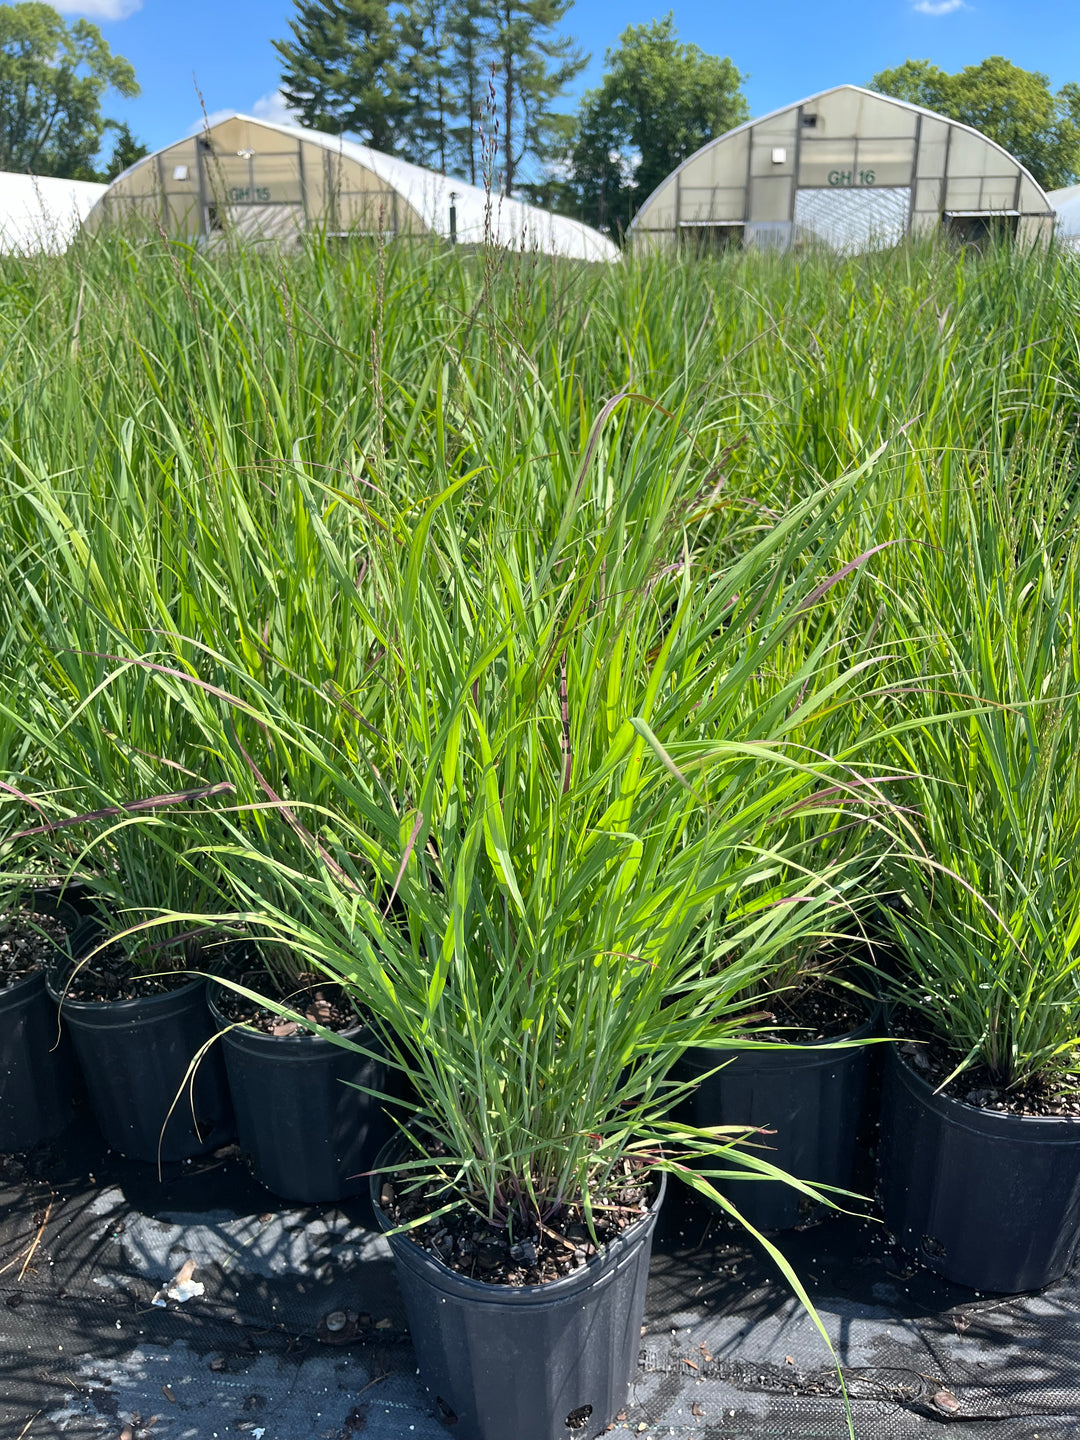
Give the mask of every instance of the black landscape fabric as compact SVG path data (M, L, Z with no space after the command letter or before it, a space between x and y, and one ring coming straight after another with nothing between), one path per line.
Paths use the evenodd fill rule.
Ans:
M213 1440L250 1435L251 1440L431 1440L451 1434L423 1399L386 1241L376 1234L365 1202L296 1208L276 1201L253 1179L234 1147L164 1173L108 1154L87 1124L29 1157L0 1157L0 1435L5 1439ZM1011 1299L952 1288L899 1253L877 1223L840 1216L778 1238L810 1292L842 1360L858 1438L929 1436L956 1425L967 1440L1055 1440L1080 1433L1080 1293L1074 1277L1039 1295ZM613 1434L700 1440L782 1437L791 1440L842 1440L847 1433L837 1379L821 1338L772 1265L740 1232L671 1186L657 1237L637 1373ZM186 1273L186 1299L158 1293Z

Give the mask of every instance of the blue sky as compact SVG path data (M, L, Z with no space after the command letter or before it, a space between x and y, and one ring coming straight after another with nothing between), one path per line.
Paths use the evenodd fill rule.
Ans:
M681 38L714 53L729 55L749 77L745 87L753 113L760 114L839 82L865 83L874 72L910 57L926 57L950 71L1001 53L1025 68L1045 71L1056 88L1068 80L1080 81L1080 4L1075 0L822 0L673 0L624 0L617 6L600 0L577 0L563 25L593 57L575 92L599 81L605 51L627 24L646 22L673 9ZM99 23L112 48L134 63L143 94L129 103L110 95L105 113L128 121L136 135L154 149L190 131L201 115L193 74L210 113L237 109L274 116L278 69L270 40L284 35L295 6L287 0L58 0L54 7L68 16L85 15Z

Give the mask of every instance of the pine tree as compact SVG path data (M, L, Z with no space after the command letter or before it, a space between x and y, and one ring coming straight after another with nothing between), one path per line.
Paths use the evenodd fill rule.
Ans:
M494 0L451 0L447 14L448 60L447 80L451 92L453 110L457 120L450 131L455 161L462 174L474 185L480 180L478 130L483 117L487 91L488 75L491 69L494 20Z
M447 174L452 157L453 141L451 125L455 103L452 87L448 52L451 5L445 0L410 0L399 15L397 23L401 44L401 74L408 107L404 120L404 132L408 142L410 158Z
M305 125L340 134L356 134L378 149L467 176L474 185L483 178L478 131L489 104L496 114L504 193L513 194L523 163L543 160L564 118L551 115L550 105L587 63L572 39L555 34L572 0L295 0L296 16L289 23L293 38L273 42L283 63L282 92Z
M587 64L588 57L581 54L572 38L555 36L554 32L573 0L495 0L494 47L498 68L497 80L504 194L512 196L520 165L528 158L544 159L556 128L548 107Z
M400 35L385 0L296 0L296 17L288 23L294 39L272 42L283 62L282 90L286 100L308 126L330 132L354 134L378 150L393 154L404 137L401 123L410 108L399 64Z
M115 132L112 153L107 163L103 176L106 181L112 181L130 166L149 153L147 146L136 138L126 122L107 122L107 128L112 128Z

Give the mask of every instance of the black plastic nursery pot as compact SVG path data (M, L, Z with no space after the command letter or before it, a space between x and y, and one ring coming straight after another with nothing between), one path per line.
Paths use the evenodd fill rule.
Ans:
M891 1046L885 1067L881 1125L879 1187L886 1226L906 1250L949 1281L981 1291L1015 1294L1042 1288L1060 1278L1070 1266L1080 1239L1080 1118L1024 1116L979 1109L934 1090Z
M625 1403L639 1349L653 1234L667 1179L661 1173L659 1193L648 1211L576 1272L544 1285L518 1287L480 1282L453 1271L401 1233L390 1238L422 1384L438 1414L461 1440L565 1440L602 1435ZM381 1177L371 1178L372 1205L382 1230L392 1228L379 1203ZM392 1172L396 1141L379 1158L379 1165Z
M74 1118L78 1076L69 1039L59 1028L56 1005L47 990L45 969L34 972L0 990L0 1152L27 1150L60 1134ZM33 898L32 912L62 919L71 933L79 917L51 894L39 893Z
M54 1002L61 1004L61 1022L69 1031L85 1080L92 1110L106 1143L127 1157L152 1163L181 1161L205 1154L231 1138L235 1130L224 1065L217 1043L208 1048L190 1081L188 1068L215 1031L206 1002L206 983L199 977L167 992L134 999L79 1002L63 996L68 967L51 970L46 982Z
M688 1122L703 1128L720 1125L748 1125L775 1132L757 1137L752 1154L809 1183L851 1189L856 1153L856 1144L866 1085L867 1051L860 1043L843 1049L828 1048L837 1041L858 1042L870 1039L876 1024L872 1016L859 1028L829 1041L759 1050L692 1049L685 1054L680 1070L682 1078L707 1075L681 1113ZM767 1231L789 1229L803 1223L821 1207L784 1182L751 1179L721 1182L721 1191L754 1227ZM723 1069L708 1077L708 1072L723 1063Z
M215 1002L218 986L210 989L210 1007L221 1038L241 1147L252 1157L256 1175L267 1188L284 1199L311 1203L334 1201L367 1192L370 1171L390 1132L382 1103L356 1086L386 1092L387 1074L384 1064L315 1035L302 1032L280 1038L228 1020ZM375 1049L375 1037L364 1027L346 1033L348 1039Z

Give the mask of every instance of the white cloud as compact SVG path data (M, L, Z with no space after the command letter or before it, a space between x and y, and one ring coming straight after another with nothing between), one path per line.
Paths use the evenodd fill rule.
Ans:
M917 0L913 8L919 13L936 17L947 15L963 8L968 8L963 0Z
M289 109L280 90L276 90L267 93L254 101L250 107L241 112L272 123L290 125L299 123L299 117ZM205 118L201 117L189 125L186 134L191 135L201 132L207 125L211 127L237 113L236 109L224 108L209 112Z
M255 117L272 123L288 125L298 123L299 116L289 108L280 89L266 93L255 101L251 109L251 114Z
M50 0L52 7L62 14L74 14L98 21L119 21L128 18L142 7L143 0Z
M233 108L223 108L206 113L205 117L201 116L190 124L185 133L189 136L202 132L205 128L213 126L237 113Z

